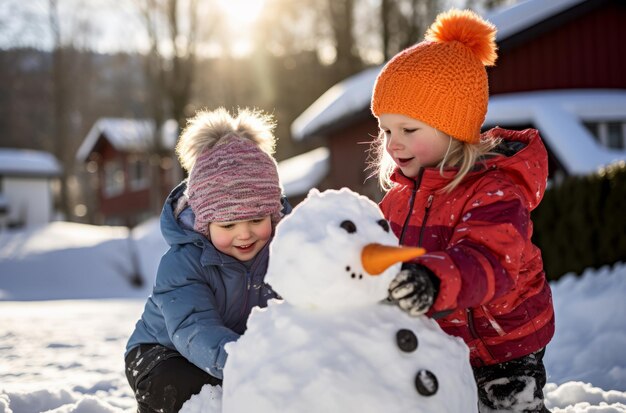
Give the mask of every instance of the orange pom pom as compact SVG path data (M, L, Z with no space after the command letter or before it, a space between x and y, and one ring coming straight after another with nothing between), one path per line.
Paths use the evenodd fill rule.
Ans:
M440 43L457 41L470 48L477 58L486 66L490 66L494 65L497 57L496 51L497 49L495 41L496 31L496 27L489 22L483 19L473 11L452 9L439 15L426 34L426 40Z

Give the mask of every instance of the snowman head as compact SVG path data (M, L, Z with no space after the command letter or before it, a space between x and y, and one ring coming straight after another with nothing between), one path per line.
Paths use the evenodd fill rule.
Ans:
M344 187L340 190L311 191L303 202L278 224L270 249L269 265L266 280L287 302L295 306L322 310L329 310L373 304L387 297L387 286L400 269L400 260L412 258L424 252L420 249L399 249L397 240L376 204L367 198ZM405 254L403 258L396 258L398 253Z

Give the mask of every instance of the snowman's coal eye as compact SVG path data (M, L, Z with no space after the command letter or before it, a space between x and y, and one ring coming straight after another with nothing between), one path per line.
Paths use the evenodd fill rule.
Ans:
M385 232L389 232L390 228L388 222L384 219L382 219L376 222L378 223L376 224L380 225Z
M342 222L341 221L340 227L347 231L349 233L355 233L357 230L356 225L350 220L346 220Z

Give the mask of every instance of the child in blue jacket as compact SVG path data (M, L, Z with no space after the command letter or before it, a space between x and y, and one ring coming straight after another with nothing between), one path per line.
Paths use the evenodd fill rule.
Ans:
M222 108L211 112L201 111L190 121L182 133L176 149L182 166L189 172L189 178L173 190L166 201L161 216L161 230L170 247L161 260L152 293L128 342L125 355L126 376L138 402L138 412L178 412L184 402L199 392L204 384L220 385L227 355L223 347L244 333L251 309L255 306L265 307L268 300L277 296L264 281L268 260L268 245L283 208L281 201L282 191L279 181L276 163L272 156L275 140L272 132L274 124L271 118L258 112L243 110L235 118Z

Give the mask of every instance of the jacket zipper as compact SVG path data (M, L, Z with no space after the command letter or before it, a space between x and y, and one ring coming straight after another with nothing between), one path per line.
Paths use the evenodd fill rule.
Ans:
M248 305L249 293L250 295L251 280L252 272L250 271L246 271L246 290L245 292L244 303L240 316L241 317L244 315Z
M476 339L480 339L480 338L475 328L472 309L468 308L467 307L466 312L466 313L468 321L468 325L471 335Z
M246 288L244 300L244 304L239 317L242 317L247 310L250 292L252 274L254 274L259 262L261 262L261 256L265 256L268 252L268 246L266 245L262 251L255 258L250 268L250 270L246 270Z
M434 197L433 193L428 197L426 205L419 236L418 247L421 247L423 242L424 229L425 229L431 205L434 198Z
M406 230L412 214L417 191L421 183L422 177L424 172L424 168L420 168L419 172L414 184L409 202L409 207L407 215L404 222L401 234L399 240L399 244L403 245L403 241Z
M476 330L475 327L474 320L474 316L473 312L471 308L467 308L466 311L468 322L468 326L471 334L473 338L480 340L480 341L491 358L495 360L495 358L489 349L487 345L479 335Z

